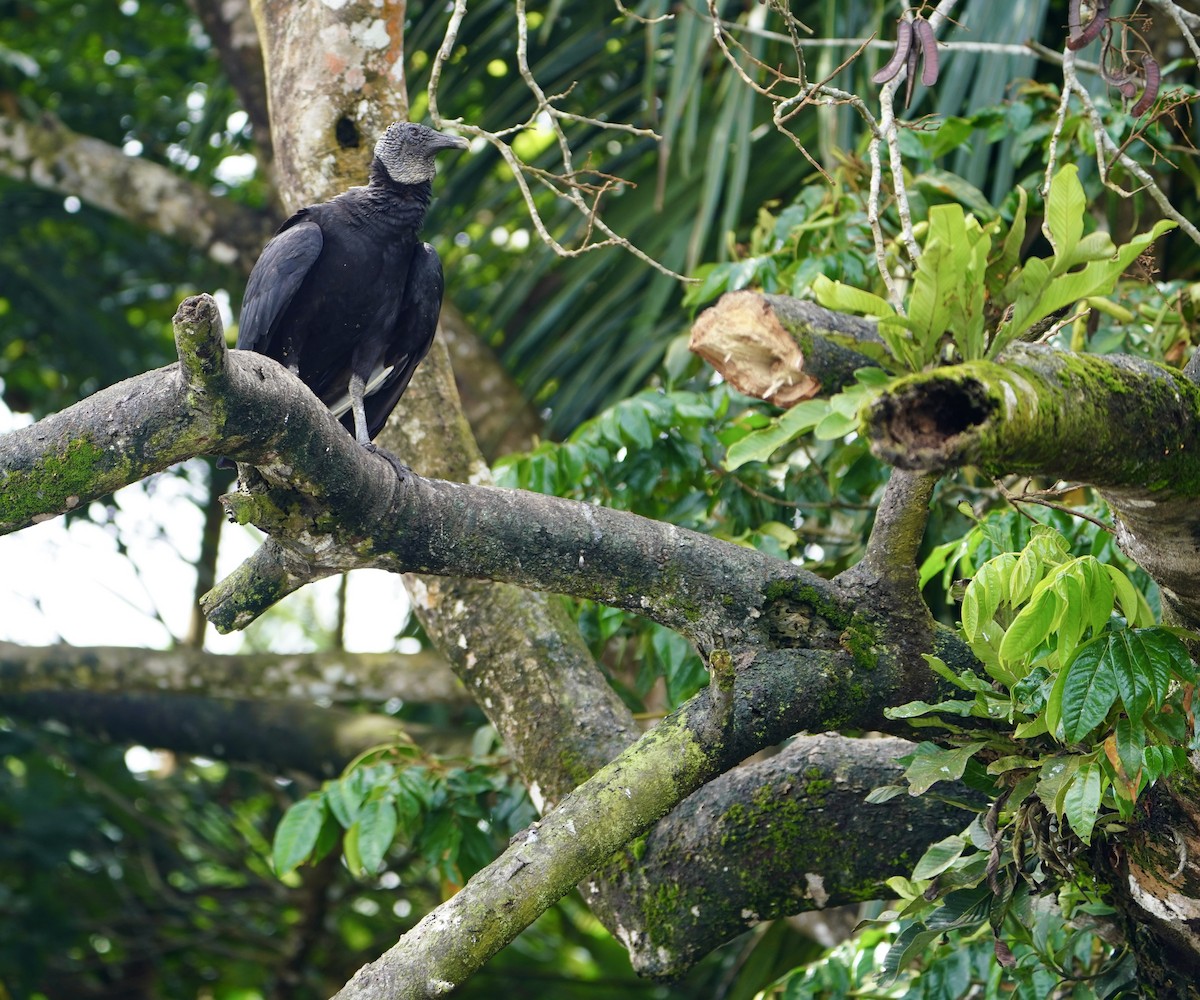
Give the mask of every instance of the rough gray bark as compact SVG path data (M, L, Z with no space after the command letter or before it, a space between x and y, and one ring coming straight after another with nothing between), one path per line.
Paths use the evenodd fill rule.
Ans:
M534 589L558 589L605 599L676 626L697 638L714 674L712 686L578 789L572 809L545 817L541 829L560 833L565 824L579 846L530 870L522 882L537 907L514 910L487 938L498 946L520 930L523 923L712 776L799 729L882 728L884 704L932 695L929 674L910 651L935 642L926 622L904 621L901 635L863 608L886 608L879 591L866 603L858 587L839 587L754 551L623 513L529 493L411 478L398 482L389 464L361 449L296 379L269 359L240 352L226 354L214 305L203 296L183 304L176 325L181 364L123 384L6 438L0 446L6 498L20 507L20 524L87 500L90 490L110 491L122 475L138 477L179 458L179 448L198 444L257 464L264 485L234 501L236 510L280 532L225 589L228 599L261 609L263 592L282 593L301 580L359 564L500 576ZM434 960L438 969L476 967L488 953L466 935L448 943L421 937L446 917L439 911L386 962ZM505 855L454 898L454 908L492 907L504 881L495 872L514 860ZM605 804L593 797L619 779L627 792ZM645 789L637 789L630 772L652 774ZM114 460L109 444L138 458ZM12 528L18 523L8 506L0 516Z
M417 742L427 752L446 752L463 746L430 729L411 728L388 716L317 707L305 702L217 698L183 694L127 693L97 694L82 691L30 690L13 694L0 694L0 710L12 717L34 722L51 720L69 727L76 733L115 744L136 744L268 768L280 773L298 772L322 779L337 776L359 753L382 744Z
M159 650L125 647L78 647L66 645L33 648L0 642L0 696L36 690L73 690L80 693L182 693L244 699L291 699L338 704L369 702L382 703L395 697L404 701L460 706L470 703L470 696L452 674L445 659L428 649L415 654L372 654L333 652L290 654L255 653L220 655L189 648Z
M900 739L858 740L829 735L796 738L776 756L723 773L657 824L646 836L625 849L610 870L615 873L624 901L616 931L639 973L661 978L680 975L716 947L764 919L887 896L886 877L911 874L913 861L932 843L961 830L969 820L968 814L923 797L901 796L879 806L863 801L873 788L900 782L903 769L895 760L914 748ZM588 901L602 890L593 878L582 887ZM970 797L960 788L951 794Z
M237 265L248 272L271 230L268 217L210 192L166 167L143 158L127 156L118 148L100 140L74 132L47 114L36 122L0 115L0 174L66 195L74 195L94 206L200 249L220 263Z

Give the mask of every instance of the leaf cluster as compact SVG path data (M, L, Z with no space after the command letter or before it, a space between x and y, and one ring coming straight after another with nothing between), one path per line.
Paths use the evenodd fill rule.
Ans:
M272 851L273 866L280 877L290 876L301 864L317 862L341 842L342 855L350 871L360 878L377 877L390 850L403 844L403 863L436 876L449 893L494 858L498 839L509 837L535 817L523 788L489 760L477 759L461 764L420 757L416 748L403 745L365 754L340 776L290 806L276 830Z
M1097 230L1084 235L1088 201L1075 164L1067 164L1056 173L1046 199L1044 232L1053 249L1053 256L1021 258L1026 235L1027 194L1018 187L1019 204L1011 224L1004 229L998 216L984 225L955 202L930 208L921 254L914 266L902 310L880 296L821 275L811 288L818 302L827 308L876 317L886 352L876 350L876 359L896 371L919 371L945 360L993 359L1016 339L1043 332L1040 325L1079 301L1111 295L1124 271L1151 243L1175 224L1164 220L1117 248L1108 232ZM862 344L858 348L870 354L872 345Z
M1073 554L1067 537L1045 525L1036 525L1019 551L1002 551L977 564L962 597L960 634L978 658L986 675L954 670L934 656L925 656L932 670L963 694L934 704L915 702L888 711L889 716L949 733L937 742L922 742L910 757L905 775L910 795L926 794L938 782L961 780L991 798L989 810L977 816L965 832L930 846L909 879L893 880L903 899L901 932L888 965L897 970L947 930L990 926L1002 965L1014 965L1010 939L1028 927L1031 898L1054 887L1082 894L1088 907L1099 907L1099 890L1090 891L1086 850L1097 834L1122 831L1147 788L1188 765L1188 753L1196 744L1192 697L1198 674L1183 640L1191 634L1154 623L1152 608L1130 578L1117 566L1087 554ZM949 572L972 548L960 541L957 556L936 553L924 576ZM883 801L903 789L894 785L871 793L873 801ZM1043 967L1060 968L1063 960L1042 954Z

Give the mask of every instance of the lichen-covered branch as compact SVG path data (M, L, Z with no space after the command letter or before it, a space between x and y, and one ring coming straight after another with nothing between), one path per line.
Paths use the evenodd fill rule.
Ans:
M976 465L993 477L1013 473L1082 482L1097 487L1117 516L1117 537L1123 549L1160 584L1165 607L1181 625L1200 627L1200 561L1196 560L1194 540L1200 527L1195 504L1200 484L1200 389L1185 372L1126 356L1077 355L1036 347L1021 347L1009 351L1002 364L974 362L913 375L898 382L874 402L864 416L875 454L901 468L943 471L954 466Z
M0 642L0 695L33 690L71 690L95 693L184 693L246 699L290 699L339 703L384 702L395 697L410 703L464 705L471 699L451 672L444 658L430 649L411 654L370 654L341 651L285 654L260 653L216 654L186 647L158 650L129 647L79 647L62 644L48 647L32 647Z
M219 197L163 165L144 158L125 155L120 148L73 131L47 114L34 121L0 115L0 174L66 195L73 195L91 205L199 249L222 264L235 264L248 272L270 230L268 217L226 198Z
M900 796L878 806L864 801L873 788L899 782L904 768L895 761L913 747L900 739L862 740L825 735L797 738L776 756L731 771L713 780L627 849L612 868L628 902L618 934L640 974L663 979L681 974L711 950L764 919L886 896L885 878L911 873L912 862L930 844L963 829L968 814L932 797ZM600 891L595 878L583 885L585 900Z
M234 699L183 694L129 693L97 694L89 691L35 690L0 695L0 708L6 715L30 721L52 720L69 727L73 732L119 745L135 744L234 762L242 762L284 773L299 772L321 778L335 776L362 751L384 744L411 743L421 727L409 727L390 716L319 707L307 702ZM423 749L443 753L452 747L448 740L437 737L430 743L422 740Z
M1001 364L979 361L924 372L899 380L872 403L864 417L874 453L887 462L909 470L942 471L957 466L976 465L992 476L1013 473L1050 476L1084 482L1102 488L1133 488L1195 496L1200 487L1200 390L1180 371L1127 356L1080 355L1034 347L1011 349Z
M801 729L823 730L832 724L874 726L882 705L871 697L864 703L855 693L863 681L880 692L879 678L864 675L849 655L800 650L794 655L763 654L744 666L728 691L716 682L640 739L636 744L581 785L447 902L433 911L378 960L364 967L337 996L341 1000L411 1000L441 996L463 981L547 907L693 791L759 748Z

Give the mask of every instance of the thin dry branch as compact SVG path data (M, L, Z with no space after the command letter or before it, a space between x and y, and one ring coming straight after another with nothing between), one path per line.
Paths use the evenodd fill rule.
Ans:
M565 125L584 125L658 141L660 137L653 130L622 122L606 121L564 110L555 103L567 96L572 88L560 94L547 95L532 72L528 57L528 23L524 0L516 1L518 71L534 98L534 106L525 121L494 131L442 116L437 99L443 73L454 48L461 25L467 13L467 0L456 0L443 39L432 67L428 90L430 118L436 128L452 125L461 133L492 145L509 167L538 237L558 255L569 259L607 246L618 246L660 272L682 282L693 281L657 261L605 223L600 211L601 196L629 182L597 171L577 168ZM531 178L571 205L585 222L584 234L578 246L567 247L549 231L529 184ZM559 153L561 172L551 172L523 163L507 139L535 126L551 128ZM582 179L588 176L602 178L600 185Z

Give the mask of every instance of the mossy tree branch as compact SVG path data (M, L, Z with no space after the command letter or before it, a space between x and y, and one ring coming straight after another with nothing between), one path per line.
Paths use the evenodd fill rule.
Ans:
M411 654L370 654L341 651L281 654L264 653L216 654L186 647L158 650L129 647L79 647L63 644L46 647L30 647L0 642L0 696L39 689L96 693L182 693L248 699L294 699L337 704L384 702L395 697L404 701L461 706L471 703L468 694L450 671L444 658L430 649Z
M1200 628L1200 559L1196 558L1194 540L1200 529L1195 500L1200 491L1200 388L1185 372L1126 356L1079 355L1037 347L1017 347L1008 352L1002 364L976 362L920 373L901 380L875 401L864 415L873 450L879 457L904 469L940 471L959 465L976 465L992 476L1015 473L1081 482L1097 487L1116 515L1118 540L1124 549L1161 586L1165 605L1181 625Z
M322 707L295 700L274 701L220 698L186 694L128 693L97 694L85 691L31 690L0 696L0 712L30 722L53 721L68 726L73 732L120 745L136 744L272 769L279 773L299 772L317 778L334 777L361 752L379 745L418 742L424 750L443 753L468 749L427 727L407 725L389 716Z
M121 388L106 403L131 412L103 412L93 399L52 419L8 437L0 447L6 482L24 475L24 498L39 497L40 511L25 511L25 521L56 510L57 479L30 457L36 446L52 454L62 438L93 440L117 419L138 427L162 426L181 441L202 440L212 449L257 462L266 485L244 502L282 533L269 541L308 573L360 563L503 576L523 584L587 594L662 619L696 637L710 657L715 683L670 726L661 726L631 749L622 767L661 769L660 752L676 763L700 752L704 761L667 791L652 781L642 806L620 816L566 814L582 838L587 829L588 852L549 863L535 896L543 906L588 871L719 771L798 729L883 725L881 707L914 691L928 693L910 659L837 588L782 561L626 514L521 492L419 479L397 483L390 466L360 449L302 384L264 357L225 352L214 305L201 296L185 303L176 322L181 364L141 378L136 394ZM137 452L148 469L182 456L153 436L139 441ZM477 964L482 954L463 937L457 944ZM462 903L495 886L493 871ZM131 433L121 425L113 451L124 451ZM595 792L615 779L611 771L587 787ZM358 539L333 551L328 538ZM261 436L237 429L247 417ZM646 765L637 748L646 745L653 764ZM115 472L101 482L113 489ZM527 541L532 525L538 544Z

